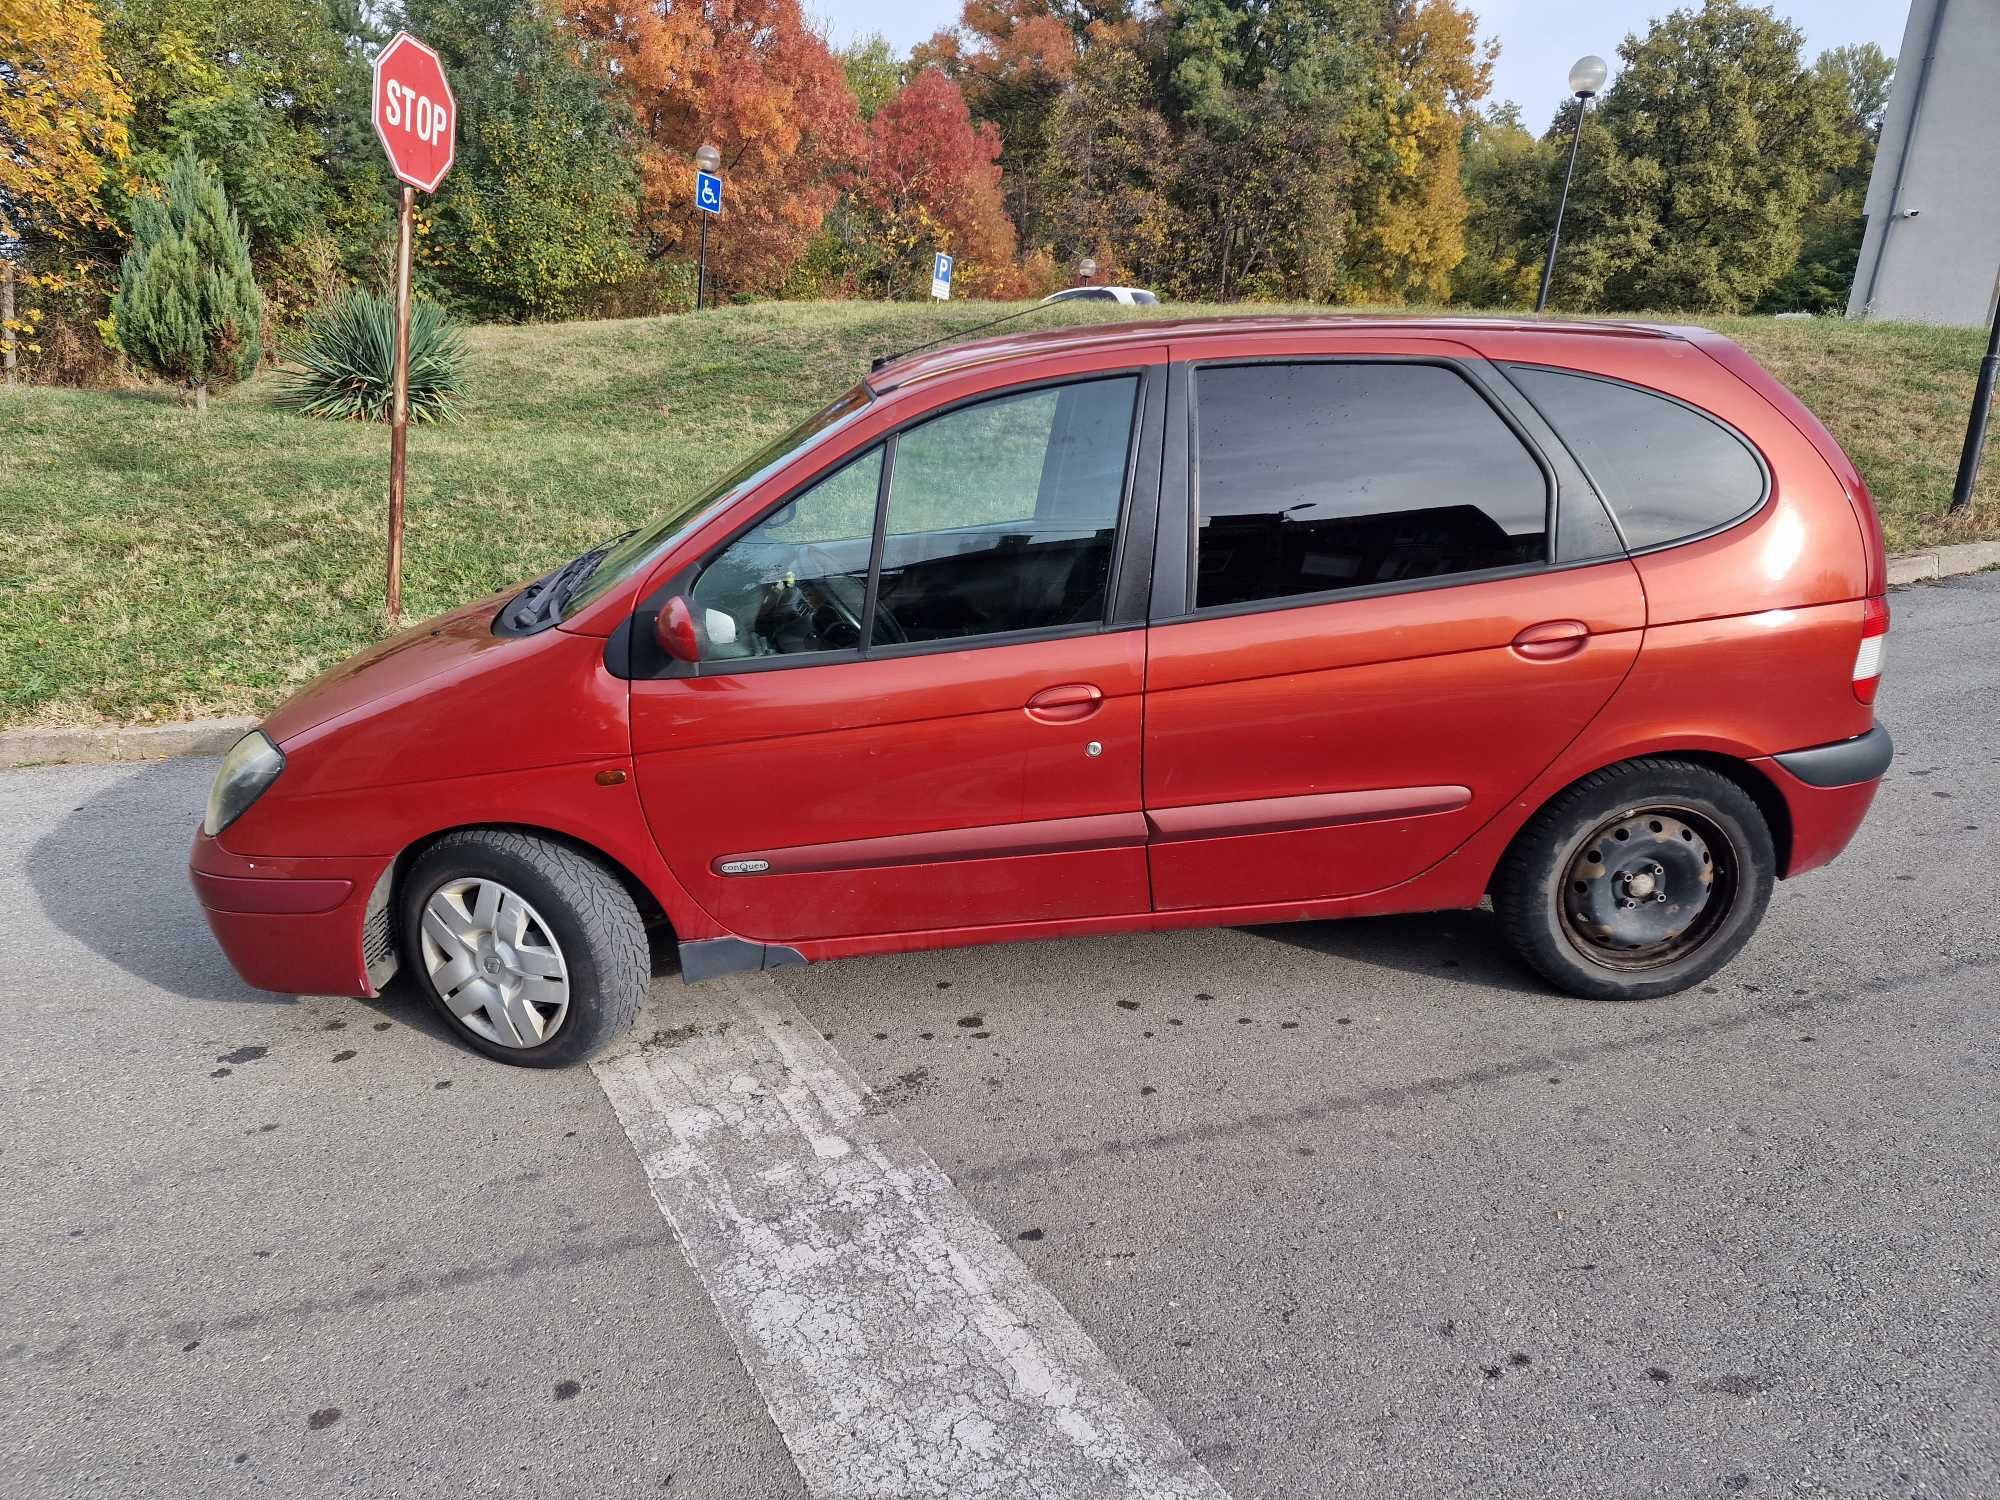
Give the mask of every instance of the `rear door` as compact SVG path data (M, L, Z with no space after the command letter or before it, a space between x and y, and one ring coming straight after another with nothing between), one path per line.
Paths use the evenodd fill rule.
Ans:
M1126 367L978 394L912 420L787 496L669 585L689 594L705 642L699 667L658 663L633 684L633 723L641 798L672 870L716 920L743 936L771 941L941 929L1142 911L1148 906L1140 775L1145 598L1164 379L1127 350ZM1139 456L1148 405L1154 434L1150 470Z
M1303 902L1367 892L1406 881L1448 854L1530 782L1608 701L1634 660L1644 625L1643 590L1598 500L1525 403L1466 349L1411 340L1390 350L1308 346L1278 358L1206 361L1177 369L1168 433L1187 433L1188 452L1167 454L1167 473L1186 487L1164 490L1149 668L1144 786L1155 906L1164 909Z

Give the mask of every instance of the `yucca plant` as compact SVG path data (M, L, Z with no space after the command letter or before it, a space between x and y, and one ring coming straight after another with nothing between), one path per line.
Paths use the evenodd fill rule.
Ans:
M281 404L312 416L339 420L389 421L393 398L395 311L392 299L367 289L348 290L308 316L298 337L286 348L285 382L277 398ZM411 312L408 389L409 417L413 423L451 419L464 389L466 349L459 329L436 302L416 301Z

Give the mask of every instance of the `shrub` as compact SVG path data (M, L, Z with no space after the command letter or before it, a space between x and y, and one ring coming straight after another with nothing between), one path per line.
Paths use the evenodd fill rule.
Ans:
M133 249L123 258L111 311L121 348L141 367L192 392L197 412L205 412L209 388L230 385L252 373L260 356L263 301L252 272L248 240L225 195L219 176L187 147L169 170L162 197L142 196L132 200Z
M286 379L278 403L313 416L340 420L387 421L392 417L395 319L393 299L365 289L351 289L307 317L301 333L286 351ZM460 331L439 304L422 300L413 303L410 330L408 393L410 421L425 422L452 418L464 389L465 346Z

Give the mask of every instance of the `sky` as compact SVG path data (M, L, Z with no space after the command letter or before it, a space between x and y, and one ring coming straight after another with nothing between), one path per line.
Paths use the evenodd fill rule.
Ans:
M1627 34L1644 31L1651 20L1676 7L1676 0L1469 0L1484 37L1498 37L1502 44L1491 99L1517 102L1530 129L1544 128L1565 96L1568 67L1581 55L1595 52L1616 68L1616 48ZM1873 40L1893 57L1899 48L1908 7L1899 0L1775 0L1775 9L1805 32L1808 57L1830 47ZM836 46L878 30L902 52L957 19L960 0L804 0L807 12L826 21Z

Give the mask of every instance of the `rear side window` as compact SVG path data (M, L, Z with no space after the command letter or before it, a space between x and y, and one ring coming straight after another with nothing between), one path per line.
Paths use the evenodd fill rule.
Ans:
M1321 362L1205 367L1196 374L1197 608L1218 607L1541 562L1547 559L1548 487L1543 470L1497 413L1460 375L1442 366L1391 362Z
M1538 367L1510 366L1508 374L1522 388L1582 464L1617 519L1629 548L1637 549L1675 541L1727 525L1757 509L1766 493L1765 472L1757 457L1740 437L1714 420L1678 401L1613 381Z

